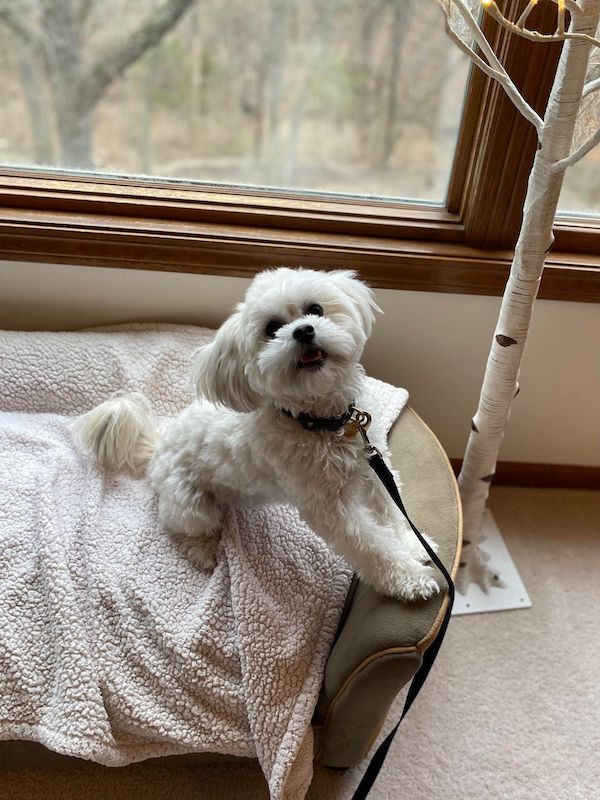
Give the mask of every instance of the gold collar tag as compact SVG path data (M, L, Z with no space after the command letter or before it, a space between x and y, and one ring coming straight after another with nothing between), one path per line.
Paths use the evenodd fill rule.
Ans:
M359 425L357 419L350 419L344 426L344 431L343 435L348 438L352 438L356 436L359 430Z

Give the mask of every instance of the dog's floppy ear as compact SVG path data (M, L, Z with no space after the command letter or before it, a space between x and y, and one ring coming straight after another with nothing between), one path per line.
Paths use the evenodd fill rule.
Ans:
M217 404L221 404L235 411L248 412L255 410L260 403L260 398L249 386L245 371L245 359L242 352L243 335L239 310L226 320L218 330L213 341L209 344L202 347L195 353L193 363L193 375L198 394Z
M335 270L329 273L329 276L352 301L359 316L366 337L367 339L370 335L375 317L375 312L383 313L375 301L374 295L369 286L358 279L356 271L350 270Z

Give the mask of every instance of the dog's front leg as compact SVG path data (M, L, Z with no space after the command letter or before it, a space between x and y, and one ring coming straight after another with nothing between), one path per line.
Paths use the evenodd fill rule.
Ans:
M379 482L374 482L367 504L373 512L378 524L387 527L393 527L405 553L412 556L417 560L424 563L429 561L429 554L411 528L405 516L396 505L384 488ZM421 529L420 533L434 552L438 552L438 544ZM401 486L400 478L396 471L391 470L397 486Z
M405 600L427 599L439 590L433 569L425 564L406 548L405 543L390 515L373 513L365 504L345 493L345 497L321 514L310 511L304 516L311 527L325 539L337 553L344 557L363 579L381 594Z

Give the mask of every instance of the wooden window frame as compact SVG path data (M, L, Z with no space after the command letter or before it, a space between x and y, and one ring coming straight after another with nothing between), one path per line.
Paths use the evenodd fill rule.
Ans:
M536 136L530 125L523 120L497 85L474 68L470 77L446 207L363 198L192 184L105 175L74 175L43 170L0 169L0 259L239 276L249 276L266 267L285 264L327 269L343 266L354 268L375 287L499 296L503 290L517 237L528 172L535 154ZM588 219L559 219L555 226L555 247L548 256L539 294L540 298L600 303L600 224ZM537 44L508 34L487 17L486 32L525 95L540 113L545 107L562 45ZM542 31L550 30L555 22L550 5L538 7L533 22ZM504 0L504 11L514 18L525 5L525 0Z

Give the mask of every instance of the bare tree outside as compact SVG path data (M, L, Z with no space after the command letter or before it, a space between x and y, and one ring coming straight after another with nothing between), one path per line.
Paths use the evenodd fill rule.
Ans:
M95 108L109 87L123 75L127 68L160 42L163 37L192 5L193 0L166 0L158 6L148 2L145 17L125 33L114 17L114 36L89 56L88 39L99 12L108 5L90 0L25 0L18 2L4 0L0 6L0 20L21 46L18 56L21 67L20 74L30 114L36 153L50 155L48 108L50 100L58 145L57 164L80 168L93 168L92 137L92 116Z
M373 195L444 203L470 66L448 43L435 3L422 0L0 0L0 69L2 92L0 111L0 163L174 178L187 180ZM600 162L591 157L564 190L564 207L600 212ZM589 119L596 119L598 105L590 104Z
M437 106L444 89L435 69L451 52L433 6L412 0L101 0L0 0L0 67L4 96L0 114L0 163L162 176L193 180L395 196L443 202L461 113L468 66L455 62L447 77L456 92L443 137L437 145ZM428 27L428 44L424 48L420 34Z

